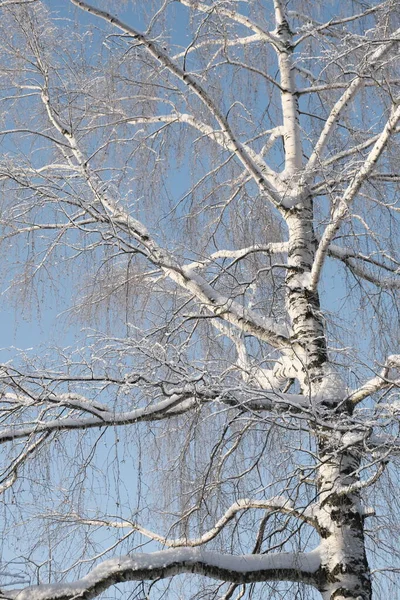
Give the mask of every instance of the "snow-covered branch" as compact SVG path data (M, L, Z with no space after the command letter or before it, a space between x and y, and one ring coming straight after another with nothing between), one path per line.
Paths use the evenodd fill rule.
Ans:
M2 0L0 3L0 8L9 6L16 5L32 4L38 1L39 0Z
M321 561L318 548L308 553L281 553L262 555L228 555L196 548L183 548L168 550L146 554L134 554L111 559L99 564L84 578L70 583L46 584L0 593L0 598L6 600L88 600L96 597L113 585L123 582L162 579L183 573L195 573L222 581L244 583L283 580L316 584Z
M1 480L0 485L0 495L3 493L13 485L17 479L19 467L23 464L30 455L34 454L36 450L40 447L47 438L49 434L45 433L27 447L23 449L19 455L11 464L7 470L6 476Z
M276 254L287 253L288 246L287 242L275 242L263 245L259 244L235 250L221 249L211 254L210 256L203 259L184 266L190 269L198 268L203 268L219 259L233 259L235 262L252 254L259 253L263 253L267 255L272 255Z
M134 125L142 123L151 124L155 124L160 123L165 124L184 123L195 129L203 135L223 148L235 153L236 149L227 131L222 129L218 130L190 114L176 111L169 115L143 116L131 116L124 119L124 122ZM278 174L269 167L261 157L246 143L242 143L243 148L255 164L262 172L271 185L271 189L276 193L276 187L280 187L280 182Z
M171 539L160 535L143 527L139 523L122 519L113 521L94 518L86 518L75 515L66 516L64 515L51 515L61 519L86 525L98 527L101 526L109 528L110 527L120 529L131 529L150 539L158 542L169 548L188 547L195 547L203 545L215 538L236 516L240 512L257 509L269 512L276 512L292 516L313 526L317 525L313 514L313 510L312 506L301 509L296 509L291 501L285 497L275 497L268 500L263 500L241 499L234 503L215 524L211 529L197 538L192 538L184 537L175 539Z
M253 20L237 11L235 11L218 3L211 7L205 3L194 0L177 0L182 4L194 10L197 10L206 13L210 13L214 12L219 15L226 17L253 31L258 36L260 40L272 43L276 47L280 42L274 32L269 32L263 28Z
M288 329L283 325L279 325L272 320L259 316L232 299L224 296L215 289L203 278L187 266L181 266L169 252L158 245L150 236L145 226L133 217L103 192L104 186L98 174L90 169L89 161L81 150L73 132L65 127L52 107L48 91L44 89L41 96L51 123L65 139L77 164L76 168L86 181L94 196L95 202L94 206L85 204L84 208L93 218L103 222L108 221L111 225L113 238L116 230L121 230L134 238L145 249L147 258L155 265L161 268L168 277L199 301L214 315L259 338L277 348L288 345ZM96 203L103 207L103 212L99 213ZM136 251L135 247L130 247L130 251Z
M400 288L400 266L393 267L382 261L378 260L372 256L368 256L348 248L344 248L334 244L330 244L328 250L328 255L334 258L341 260L349 269L353 274L383 289L395 289ZM393 275L389 277L380 275L371 271L365 267L365 263L372 265Z
M47 404L52 407L66 407L78 412L68 416L61 416L47 420L38 419L33 423L21 424L3 428L0 433L0 444L13 440L24 438L37 433L58 431L79 430L94 428L103 428L109 426L121 426L143 422L156 421L170 418L189 411L204 403L215 402L219 403L223 406L232 407L251 412L258 411L295 412L307 412L309 408L309 399L301 395L284 393L277 390L262 390L254 389L245 391L224 389L220 390L202 386L197 388L191 384L181 390L172 391L167 398L144 407L134 409L130 411L116 412L102 405L88 401L76 394L53 394L48 398L39 395L36 400L33 394L26 395L10 394L4 394L4 401L12 403L11 414L18 408L27 408ZM91 414L91 417L82 417L82 412Z
M400 103L392 107L391 114L380 135L363 164L347 188L343 196L339 200L331 221L327 226L322 236L317 249L311 273L310 285L310 289L316 289L327 252L331 243L343 220L347 214L349 207L363 184L373 170L378 160L382 154L392 133L394 130L400 118Z
M223 295L214 288L202 277L191 268L186 266L181 267L166 250L160 248L150 237L148 233L140 223L127 214L116 210L110 219L112 223L124 229L141 243L148 251L148 257L153 263L162 268L168 277L189 293L214 315L236 326L240 329L278 348L287 346L289 332L287 326L278 324L274 320L262 317L237 302Z
M68 417L62 417L45 421L38 421L37 423L24 425L12 426L8 428L3 428L0 434L0 443L26 437L36 433L66 430L86 429L87 428L123 425L144 421L164 419L170 417L172 410L174 415L179 413L179 404L184 405L185 411L188 410L186 401L194 396L193 394L186 393L181 395L173 394L168 398L152 405L120 413L115 413L111 411L103 411L97 415L87 418L83 418L78 416ZM65 400L66 393L58 404L61 406L68 406L73 407L75 403L73 400ZM81 404L75 408L87 410ZM54 398L51 403L54 405ZM94 412L93 408L89 412ZM91 403L87 403L88 407Z
M350 394L348 398L349 402L354 406L358 404L368 397L377 392L393 385L400 385L400 355L390 355L387 360L379 375L371 379L362 386Z
M297 46L310 36L314 36L318 33L327 31L328 29L330 34L341 39L343 35L343 29L338 31L333 29L339 25L343 25L356 20L359 20L382 9L382 5L378 4L377 6L370 7L362 12L351 16L334 19L331 19L324 23L319 22L314 19L310 19L310 17L302 14L297 11L290 11L290 14L299 18L306 20L308 27L311 23L313 26L310 31L302 35L296 40L295 45Z

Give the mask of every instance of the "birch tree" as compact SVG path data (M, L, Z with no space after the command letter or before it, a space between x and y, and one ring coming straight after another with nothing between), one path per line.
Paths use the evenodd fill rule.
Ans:
M370 600L393 596L398 588L400 508L397 469L399 449L399 232L400 16L398 0L318 3L312 0L159 0L152 2L65 1L62 6L49 0L1 1L1 159L2 287L4 302L15 301L18 311L57 292L65 309L59 322L79 339L67 348L38 346L21 354L10 353L1 366L2 542L0 598L11 600L71 600L95 598L157 599L322 598L326 600Z

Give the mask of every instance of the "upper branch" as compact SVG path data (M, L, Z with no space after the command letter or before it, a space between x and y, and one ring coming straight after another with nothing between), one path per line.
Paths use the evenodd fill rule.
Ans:
M311 22L314 26L311 30L303 34L296 40L295 45L297 46L310 37L326 30L330 30L336 26L346 24L353 21L361 19L378 11L383 7L381 5L371 7L360 13L346 17L335 19L331 19L324 23L320 23L310 18L310 15L303 15L298 12L294 12L295 16L302 18L307 22L307 27ZM329 33L334 36L342 39L344 34L343 30L334 30Z
M268 32L253 21L250 18L235 11L230 8L227 8L218 3L211 7L201 2L190 0L177 0L182 4L199 11L209 13L214 12L230 19L246 27L254 32L258 37L258 39L272 43L275 47L280 45L280 41L274 32Z
M86 204L82 207L94 218L110 224L112 228L112 236L116 238L116 232L123 232L138 242L145 251L146 258L160 268L167 276L190 294L213 314L229 322L244 331L278 348L288 345L287 329L277 324L271 319L259 316L232 299L226 297L213 288L205 279L188 267L180 265L171 253L159 246L150 236L143 224L129 215L125 210L104 193L104 185L97 173L91 170L88 158L84 155L72 130L67 129L57 116L52 108L48 91L45 87L41 96L51 123L63 137L68 144L72 155L76 162L76 168L86 181L94 196L95 203L91 205ZM72 157L67 157L68 162L73 165ZM103 210L99 212L99 204ZM130 251L137 249L130 247Z
M315 289L318 283L325 258L331 243L343 220L346 216L350 205L363 184L373 170L376 164L383 152L400 118L400 103L392 109L391 114L383 129L368 156L348 187L340 200L334 213L331 221L327 226L322 236L316 252L314 262L311 273L310 289Z
M400 270L399 265L391 266L374 258L373 256L369 256L356 252L349 248L345 248L330 243L328 250L328 255L343 262L343 263L354 275L372 283L382 289L395 289L400 288ZM377 267L381 270L391 273L391 276L387 277L375 273L365 267L365 263ZM391 257L392 262L396 262Z
M282 6L280 0L274 0L277 37L281 43L277 47L278 59L280 75L281 99L283 122L283 126L285 145L285 173L288 175L294 175L302 166L302 146L300 132L298 102L295 83L293 65L293 35L291 31Z
M226 118L217 106L203 86L195 79L195 77L175 63L158 44L132 27L124 23L119 19L102 10L95 7L86 2L79 0L71 0L71 2L83 10L100 18L114 25L141 43L154 58L170 72L186 85L191 92L195 94L208 109L221 128L222 133L229 139L232 150L235 155L255 181L262 192L265 193L272 203L279 207L281 200L275 189L270 183L261 170L256 164L243 145L237 138L229 124Z
M365 75L373 70L386 53L398 42L398 37L400 30L398 28L393 34L385 43L380 44L370 57L367 57L366 63L364 68L351 82L333 107L325 123L318 140L310 157L305 170L305 176L306 178L311 176L315 167L322 159L322 154L326 146L336 124L343 111L358 91L363 86L365 79Z

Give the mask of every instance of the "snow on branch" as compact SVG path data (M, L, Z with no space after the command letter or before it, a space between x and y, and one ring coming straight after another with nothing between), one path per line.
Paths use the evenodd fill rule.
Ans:
M217 291L203 278L188 267L181 266L169 252L158 245L150 236L145 226L122 209L120 205L104 194L104 185L100 177L90 169L89 161L80 148L77 140L72 131L65 127L52 107L48 91L46 86L42 92L41 96L51 123L64 138L68 145L76 162L76 168L86 181L95 198L95 206L87 205L83 206L90 216L103 222L108 222L112 227L114 236L114 229L120 229L137 241L145 251L145 257L155 265L161 268L163 272L183 289L204 305L211 313L277 348L288 346L289 332L287 326L278 324L272 319L260 316L233 300L224 296ZM93 12L112 22L116 22L111 16L96 9L86 8L89 12ZM141 40L143 34L130 32ZM234 143L229 132L225 127L225 133ZM98 204L102 207L104 212L98 213ZM152 49L154 43L143 38L149 44ZM80 6L85 3L72 1ZM152 54L157 51L153 49Z
M4 493L8 489L16 482L18 474L18 469L25 461L29 455L34 454L36 450L40 447L47 438L49 433L45 433L45 434L35 441L22 451L18 457L12 462L6 473L6 480L4 477L0 482L0 495Z
M381 9L381 5L369 7L369 8L360 13L346 17L335 19L331 19L324 23L322 23L310 18L310 15L305 15L297 11L289 11L289 14L298 18L305 20L307 24L306 26L308 30L311 23L313 26L310 30L300 36L296 41L295 45L297 46L310 37L315 35L320 32L323 32L328 29L330 30L330 34L339 38L342 39L344 34L344 29L331 31L332 28L339 25L343 25L353 21L361 19L376 12Z
M6 600L88 600L96 597L112 586L122 582L163 579L182 573L194 573L222 581L246 583L282 580L312 584L316 583L321 562L319 548L307 553L286 552L262 555L232 555L185 547L177 549L160 551L152 553L134 554L106 560L98 565L87 575L81 579L68 583L45 584L14 590L0 592L0 598Z
M245 36L239 37L232 39L226 39L226 37L223 41L224 47L249 46L250 44L254 44L265 41L263 34L252 34ZM189 46L189 47L178 53L173 56L173 59L176 60L180 58L187 58L188 55L202 48L207 47L211 45L218 45L221 43L220 40L216 40L212 38L201 41L197 41ZM270 81L279 87L279 85L271 76Z
M235 250L222 249L213 253L208 257L185 266L185 268L193 269L196 268L203 268L219 259L233 259L235 262L252 254L261 253L271 255L283 253L287 253L288 249L288 242L273 242L265 245L257 244L251 246Z
M364 480L359 480L352 484L347 486L340 486L335 489L335 493L338 497L353 494L372 485L377 482L383 473L386 467L388 460L384 460L380 462L378 467L374 473L368 478Z
M369 282L382 289L400 289L400 277L381 277L374 274L366 269L359 266L351 259L348 259L344 261L346 265L353 274L354 275L363 279Z
M351 404L355 406L369 396L383 389L393 385L400 385L400 355L390 355L388 358L384 366L379 375L371 379L358 389L352 392L348 399Z
M236 149L231 138L226 130L217 130L199 119L190 114L175 111L171 114L151 116L131 116L122 120L129 124L134 125L142 123L151 124L165 124L184 123L195 129L204 136L216 143L223 148L227 149L235 153ZM250 147L246 143L241 144L254 163L260 169L273 187L280 183L278 173L269 168L259 155Z
M328 255L334 258L341 260L349 269L353 274L383 289L395 289L400 288L400 267L398 266L395 268L373 258L354 251L348 248L343 248L334 244L330 244L328 250ZM358 263L357 261L363 261L393 274L391 277L385 277L374 273Z
M280 41L276 35L272 32L267 31L248 17L238 12L224 6L220 3L217 3L212 7L202 2L190 0L177 0L182 4L190 8L206 13L214 12L219 15L226 17L253 31L257 35L259 40L270 42L275 47L280 46Z
M48 402L50 406L65 407L79 411L77 414L53 418L45 421L38 418L16 426L4 427L0 434L0 444L13 440L28 437L33 434L57 431L78 430L111 426L122 426L142 422L147 422L167 419L188 412L203 403L216 402L226 406L252 412L268 410L280 413L289 412L309 412L309 399L301 395L284 393L279 391L251 389L236 393L235 389L212 389L208 387L196 388L189 385L179 390L170 391L169 397L156 403L129 411L117 412L110 410L104 405L94 404L80 396L76 394L52 394L50 398L40 397L36 399L31 395L4 394L0 399L7 402L12 401L11 415L16 408L28 408ZM82 412L90 413L91 417L82 417Z
M371 72L380 60L398 41L398 37L400 28L392 34L391 38L378 46L378 47L366 61L364 70L355 77L333 107L325 123L318 140L310 157L306 167L305 173L306 177L312 175L314 169L322 160L322 155L325 148L337 122L343 111L358 91L363 86L365 78L364 75Z
M189 547L195 547L203 545L216 537L233 518L240 512L252 509L258 509L269 512L278 512L282 514L286 514L299 519L315 527L317 526L312 506L296 509L291 501L282 495L266 500L241 499L234 503L215 524L212 528L198 538L189 539L185 537L174 539L169 539L145 528L136 522L123 519L115 521L111 521L106 519L86 518L75 515L69 515L71 522L97 527L102 526L109 528L123 529L130 529L138 532L144 536L150 539L161 543L168 548ZM56 514L51 516L61 517L61 515ZM65 523L66 518L63 514L62 517Z
M5 6L16 5L20 5L31 4L36 2L39 0L2 0L0 3L0 8L1 8Z
M55 395L51 399L51 404L56 404L61 407L65 406L89 412L94 416L85 418L78 415L57 418L46 421L38 420L36 423L3 428L0 434L0 444L13 440L30 436L32 434L44 432L84 429L98 427L125 425L145 421L154 421L166 418L178 414L181 404L183 413L193 407L193 403L188 404L187 400L193 400L195 405L201 398L191 390L180 394L173 394L164 400L148 406L118 413L108 410L99 411L91 407L90 401L85 403L81 401L77 404L75 398L76 394L62 394L58 400ZM211 393L204 392L202 398L203 402L207 396L209 401L215 396ZM23 398L20 405L24 405Z
M243 306L236 301L226 297L213 288L204 278L187 266L180 266L170 254L155 243L141 224L126 213L116 211L111 207L112 214L111 219L112 223L126 229L127 233L133 235L148 251L148 258L156 265L162 268L166 275L200 302L214 315L236 326L242 331L246 332L264 341L277 348L287 347L288 343L289 330L285 324L278 324L275 320L261 316Z
M343 196L339 201L331 221L327 226L322 236L316 252L311 274L310 289L315 290L318 284L322 268L331 243L343 220L347 214L350 205L363 184L373 170L378 160L382 154L400 118L400 103L392 107L391 114L378 138L365 161L347 188Z

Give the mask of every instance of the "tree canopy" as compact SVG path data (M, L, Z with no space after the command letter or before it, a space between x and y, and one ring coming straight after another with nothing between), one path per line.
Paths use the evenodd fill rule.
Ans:
M154 0L143 2L0 0L0 144L0 237L3 259L1 286L4 307L14 305L17 318L40 322L44 337L28 349L2 349L0 405L2 540L0 598L11 600L157 599L323 598L327 600L379 600L398 589L400 507L398 478L400 382L399 315L400 263L399 243L400 11L399 1L229 0ZM54 301L62 313L54 324L46 309Z

